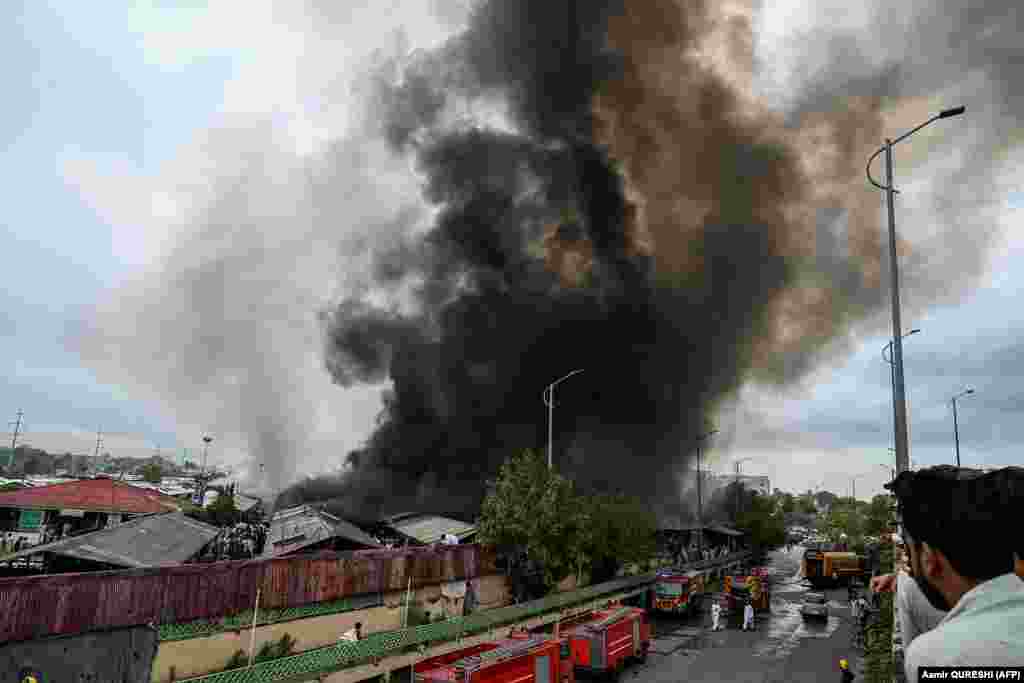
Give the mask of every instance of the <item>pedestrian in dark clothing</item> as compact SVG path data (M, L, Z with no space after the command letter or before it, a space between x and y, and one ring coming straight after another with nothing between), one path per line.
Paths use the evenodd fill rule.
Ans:
M850 683L854 680L854 676L849 669L848 661L844 659L840 660L841 678L841 683Z

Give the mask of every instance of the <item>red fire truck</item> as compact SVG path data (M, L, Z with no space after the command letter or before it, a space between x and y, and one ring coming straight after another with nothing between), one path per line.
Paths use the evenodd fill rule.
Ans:
M607 609L593 611L587 619L567 627L562 634L568 639L573 664L577 670L606 675L620 672L628 660L644 661L650 646L651 634L645 611L635 607L611 606Z
M573 683L572 668L568 647L561 647L559 641L542 637L516 636L504 640L481 644L421 661L414 666L414 679L416 683L433 683L441 681L459 683Z
M723 580L723 592L728 598L730 608L742 612L742 607L749 600L757 611L770 609L771 599L767 568L761 567L756 567L740 574L726 575Z
M657 611L679 614L688 614L697 608L705 590L705 584L704 575L695 571L682 571L669 569L658 573L655 584L654 607Z

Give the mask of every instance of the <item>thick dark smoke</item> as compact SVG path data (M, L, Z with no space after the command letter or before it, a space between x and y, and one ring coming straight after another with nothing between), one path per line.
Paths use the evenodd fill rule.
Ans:
M382 83L379 104L385 133L398 153L412 153L425 179L425 198L439 210L433 228L377 255L377 287L411 293L412 302L353 296L325 315L328 369L341 386L391 379L392 385L378 428L338 480L307 481L284 493L278 504L329 498L350 514L367 517L413 509L472 516L501 461L514 450L545 445L547 415L540 394L548 383L579 367L586 371L558 387L554 427L556 466L584 488L624 491L654 502L663 516L686 514L678 492L695 439L720 404L751 376L784 383L801 375L883 302L878 197L863 185L863 161L887 131L885 112L904 85L890 69L855 76L873 87L843 101L797 102L792 121L756 102L737 84L753 75L751 13L728 16L710 3L675 0L601 0L491 0L476 7L466 31L434 53L417 55L395 79ZM478 124L458 111L507 105L511 129ZM714 63L715 48L725 46L731 72ZM963 258L983 253L984 240Z

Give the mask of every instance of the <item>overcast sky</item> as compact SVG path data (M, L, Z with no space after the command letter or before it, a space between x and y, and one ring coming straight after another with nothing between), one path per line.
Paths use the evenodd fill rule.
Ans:
M91 452L99 429L106 433L103 450L118 455L149 455L158 445L167 453L200 448L202 433L214 433L213 459L244 465L254 446L252 423L275 426L294 451L294 464L274 473L283 480L332 468L369 433L380 406L379 389L341 389L322 368L316 313L338 297L359 265L349 247L417 195L416 179L393 157L365 163L379 149L355 146L343 152L377 170L371 177L338 180L339 191L373 198L343 220L316 213L301 181L305 163L359 124L354 82L373 50L432 46L460 22L459 2L396 1L389 4L321 3L346 9L314 10L300 2L157 3L76 3L14 0L0 9L0 59L8 65L4 105L0 110L0 175L7 190L0 212L0 412L6 421L25 411L22 442L55 451ZM904 319L904 329L922 329L904 342L912 459L917 466L954 462L951 396L969 387L977 392L958 403L962 461L976 465L1020 464L1017 446L1024 441L1024 314L1019 303L1024 283L1024 201L1019 170L1000 176L1007 189L992 212L1002 238L990 253L986 274L956 301ZM878 334L851 339L851 350L798 385L784 390L751 387L718 418L722 434L709 451L711 466L727 472L739 458L746 473L767 475L783 490L823 487L845 494L856 476L858 498L878 493L893 460L889 368L880 357L888 338ZM210 253L243 253L252 259L225 276L238 279L212 307L174 292L177 274L207 267ZM244 234L212 230L234 164L272 165L260 190L241 198L251 217ZM799 2L767 2L760 51L779 52L801 11ZM929 219L913 193L930 171L920 165L908 173L896 208L899 224L912 227ZM940 124L969 134L972 110L986 105L972 100L967 116ZM283 186L298 186L283 205L260 202ZM87 330L99 324L112 331L98 344ZM242 354L237 341L264 339ZM166 302L170 311L153 317L154 302ZM776 85L784 90L786 74L780 67ZM146 342L155 334L164 342L159 349ZM1020 167L1019 151L1005 165ZM405 25L405 39L392 33Z

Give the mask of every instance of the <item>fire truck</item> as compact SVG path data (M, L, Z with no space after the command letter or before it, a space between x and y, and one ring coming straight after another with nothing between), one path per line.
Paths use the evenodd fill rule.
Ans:
M495 642L481 644L421 661L413 667L414 683L454 682L459 683L574 683L572 664L568 656L570 651L557 640L523 634Z
M554 633L532 633L514 630L507 639L480 644L420 661L413 669L415 683L451 682L456 683L575 683L575 669L615 676L629 659L645 660L650 641L650 628L646 621L644 610L630 607L612 606L605 610L598 610L574 619L567 626L554 626Z
M695 571L682 571L670 569L658 573L655 584L654 607L657 611L679 614L690 614L698 607L705 590L705 579L702 573Z
M728 596L727 601L730 609L740 609L749 599L756 610L770 610L771 599L767 567L755 567L742 574L725 576L723 580L723 593Z
M621 672L628 660L645 661L650 644L651 634L645 611L639 608L611 604L608 609L594 611L583 621L567 627L564 632L569 644L573 663L576 670L594 674L613 675Z
M565 620L556 625L544 625L545 637L557 639L568 649L572 664L577 672L614 676L621 672L628 660L644 661L650 646L651 632L645 610L610 602L606 609L597 610Z
M802 574L812 585L817 586L847 582L865 576L867 572L867 558L850 552L824 552L820 550L810 549L804 552Z

